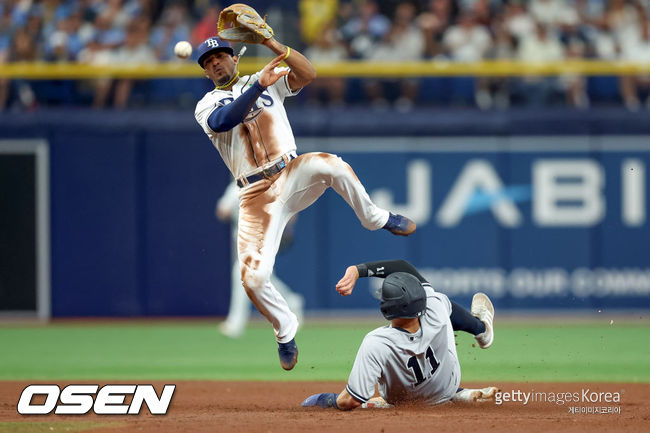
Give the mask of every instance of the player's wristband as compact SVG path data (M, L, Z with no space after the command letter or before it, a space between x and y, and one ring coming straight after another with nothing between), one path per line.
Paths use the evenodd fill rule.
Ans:
M282 60L286 60L289 56L291 52L291 48L287 46L287 50L285 55L284 56Z
M357 264L356 267L358 271L359 275L359 277L367 277L368 275L368 268L366 264Z

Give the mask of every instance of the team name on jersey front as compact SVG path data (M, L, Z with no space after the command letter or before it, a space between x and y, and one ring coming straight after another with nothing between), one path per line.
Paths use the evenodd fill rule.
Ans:
M231 103L258 80L260 72L253 75L241 77L229 92L216 89L206 94L197 105L195 112L196 119L219 152L234 178L249 174L263 166L287 153L296 151L295 140L283 104L285 97L295 95L301 90L291 91L286 75L274 84L266 88L256 101L242 123L237 125L229 131L223 132L212 131L208 125L208 118L214 110Z
M249 113L247 115L244 120L244 122L250 121L256 118L264 109L264 107L269 107L273 106L274 102L272 97L265 90L255 102ZM234 102L234 98L230 97L225 97L218 101L218 106L224 106L230 103Z

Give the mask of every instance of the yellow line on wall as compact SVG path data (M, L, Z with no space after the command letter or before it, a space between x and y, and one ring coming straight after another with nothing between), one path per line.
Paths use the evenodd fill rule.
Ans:
M354 61L335 63L317 63L315 66L320 77L358 77L362 78L395 77L492 76L497 77L536 75L585 75L589 76L606 75L650 75L650 63L643 63L577 60L547 63L525 63L514 61L499 60L468 63L460 63L445 61L430 61L399 63L388 63ZM47 79L88 79L108 77L117 78L151 79L162 78L199 78L204 77L203 71L194 61L140 65L91 65L75 63L9 63L0 65L0 78ZM269 59L263 58L248 58L239 63L241 74L249 74L260 70Z

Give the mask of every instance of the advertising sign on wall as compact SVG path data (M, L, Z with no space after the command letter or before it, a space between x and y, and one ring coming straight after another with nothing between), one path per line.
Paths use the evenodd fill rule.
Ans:
M418 231L409 238L394 239L388 233L368 233L357 222L353 213L337 195L329 192L314 212L308 210L302 224L312 225L315 232L326 231L326 236L312 236L312 241L323 247L314 249L313 267L328 269L328 275L312 282L318 288L313 297L321 300L326 308L344 308L374 305L368 297L351 300L340 299L332 287L348 265L374 259L403 258L417 266L437 289L453 297L470 297L475 291L486 291L502 308L650 308L650 226L648 219L650 144L648 137L618 136L580 137L504 137L303 139L299 145L303 151L312 148L337 153L352 166L375 202L382 207L407 215L418 223ZM287 254L287 261L305 260L306 249L297 248Z

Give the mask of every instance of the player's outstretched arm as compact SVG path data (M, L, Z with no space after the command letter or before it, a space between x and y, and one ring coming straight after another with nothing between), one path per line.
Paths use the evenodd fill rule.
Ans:
M339 281L336 286L336 290L343 296L351 295L357 280L359 278L359 274L358 270L356 266L349 266L346 270L345 274Z
M374 276L384 278L395 272L405 272L413 275L423 283L427 282L412 264L404 260L386 260L382 261L369 262L353 266L349 266L346 270L345 274L336 285L336 289L343 297L351 294L358 278L362 277Z
M250 87L231 103L226 105L217 107L210 115L207 122L209 127L216 132L224 132L230 130L243 121L257 99L267 87L261 86L259 79Z
M283 70L275 72L275 68L279 65L282 60L282 56L277 56L262 69L259 79L236 99L232 103L216 108L210 115L208 119L208 125L214 132L224 132L230 130L243 121L258 98L267 87L275 83L283 76L287 75L289 71Z
M350 410L355 409L361 406L362 404L351 396L344 388L338 395L336 400L337 406L340 410Z
M385 260L381 261L367 262L356 266L360 277L365 277L372 276L384 278L393 273L398 272L403 272L408 273L418 278L421 283L427 283L426 279L422 276L412 264L404 260Z
M273 38L270 38L261 43L266 46L283 60L291 69L288 78L289 86L293 92L307 85L316 78L316 70L308 59L298 51L290 48L282 44Z

